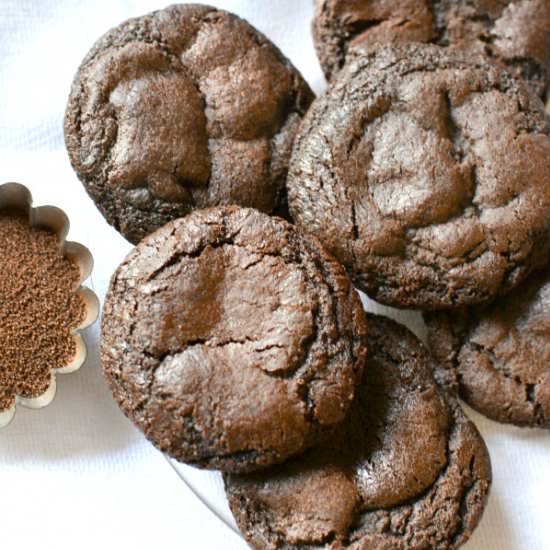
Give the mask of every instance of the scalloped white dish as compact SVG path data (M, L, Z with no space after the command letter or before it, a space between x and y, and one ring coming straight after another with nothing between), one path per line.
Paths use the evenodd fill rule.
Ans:
M81 244L65 240L69 230L70 224L67 215L60 209L54 206L48 206L32 207L32 194L24 185L14 182L10 182L0 185L0 210L6 210L13 209L27 214L31 227L40 227L52 231L57 237L62 254L78 266L80 275L75 293L81 298L85 307L85 315L79 326L71 333L75 343L75 355L69 364L61 365L57 368L52 369L50 383L47 389L42 395L31 397L17 395L13 406L9 409L0 412L0 428L7 426L12 421L18 405L31 409L40 409L51 403L55 396L56 390L56 374L66 374L74 372L80 368L85 361L87 353L86 344L80 332L94 323L99 315L99 300L92 290L81 285L90 275L93 268L93 259L89 250Z

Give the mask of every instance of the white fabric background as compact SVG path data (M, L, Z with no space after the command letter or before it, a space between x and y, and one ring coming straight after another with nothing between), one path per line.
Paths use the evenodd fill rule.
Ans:
M86 331L90 359L78 373L58 378L58 394L52 405L36 413L20 408L12 425L0 432L0 547L30 549L109 548L214 550L247 548L243 542L211 514L180 480L161 454L149 445L116 408L100 373L98 355L98 325ZM72 77L85 52L102 33L125 18L163 7L165 3L152 0L0 0L0 182L15 180L26 184L32 191L37 205L52 203L66 210L73 224L69 238L89 246L97 262L89 285L103 298L111 274L130 246L103 221L72 171L63 148L62 117ZM481 525L467 548L471 550L550 549L550 522L548 518L550 486L550 433L500 426L473 414L490 447L495 477L490 504ZM240 14L264 32L291 58L317 92L325 86L310 39L311 0L212 0L211 3Z

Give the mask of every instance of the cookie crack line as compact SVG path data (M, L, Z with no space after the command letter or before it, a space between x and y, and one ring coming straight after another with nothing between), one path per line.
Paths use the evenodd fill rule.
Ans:
M180 263L183 258L196 259L201 257L206 250L214 250L222 248L227 245L234 245L231 237L225 236L213 243L206 243L204 246L200 247L193 251L183 251L175 253L162 264L148 275L144 282L147 283L157 279L166 271Z
M459 545L462 537L467 529L466 517L469 515L468 507L468 500L473 491L476 489L475 463L476 459L475 455L472 455L469 463L469 471L470 483L467 483L464 488L460 498L459 511L460 525L457 530L452 539L452 545Z
M160 353L156 353L153 351L143 350L143 354L147 357L156 360L162 364L168 360L176 358L184 353L187 349L199 346L205 346L212 349L225 347L231 345L261 344L264 339L255 339L247 337L241 339L233 338L222 340L218 340L214 337L209 338L196 338L185 342L180 348ZM274 349L285 349L285 346L278 344L265 344L252 350L260 353ZM283 376L274 371L265 371L267 374L285 378L292 375Z
M261 458L265 454L271 454L275 456L279 453L274 449L268 448L262 448L261 452L254 449L248 449L226 452L201 454L201 457L195 461L191 460L188 462L191 464L202 464L206 461L221 461L234 460L238 462L242 461L243 459L255 461Z

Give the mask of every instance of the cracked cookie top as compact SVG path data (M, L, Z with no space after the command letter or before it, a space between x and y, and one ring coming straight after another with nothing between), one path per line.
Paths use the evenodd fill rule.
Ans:
M349 51L356 46L371 45L375 43L399 43L422 42L454 47L484 54L508 67L510 71L527 79L534 90L543 98L548 97L548 79L550 75L550 2L542 0L315 0L316 9L312 30L318 55L327 78L331 78L345 63Z
M550 429L550 267L532 275L511 293L486 307L430 314L426 316L429 332L429 341L434 354L439 360L450 389L458 389L461 397L470 405L493 420L512 424Z
M432 377L432 359L420 341L404 327L388 319L369 314L368 356L365 374L348 418L335 436L302 456L263 472L246 475L225 475L225 482L229 503L238 525L254 549L288 549L297 548L328 549L394 549L457 548L469 538L483 512L491 479L490 461L484 442L472 423L467 420L457 403L446 400Z
M289 208L296 223L319 237L325 246L348 267L357 285L375 299L390 305L431 310L484 302L515 287L531 270L545 264L550 243L550 128L540 99L527 91L522 82L480 58L430 45L417 44L392 46L366 51L346 65L323 96L314 102L301 127L291 161L288 183Z
M73 83L65 118L65 141L72 165L106 219L129 240L134 243L172 219L184 216L194 209L225 204L238 204L256 208L267 213L286 210L285 182L291 148L300 120L313 98L312 92L299 73L270 41L246 22L233 14L203 5L189 4L173 6L123 23L106 34L95 44L82 63Z
M199 211L170 223L140 243L114 274L103 315L102 356L103 369L119 405L154 444L177 459L202 467L233 471L248 471L283 460L320 440L342 422L349 408L364 363L366 322L361 303L343 268L322 249L316 239L301 235L288 223L247 208L221 207Z

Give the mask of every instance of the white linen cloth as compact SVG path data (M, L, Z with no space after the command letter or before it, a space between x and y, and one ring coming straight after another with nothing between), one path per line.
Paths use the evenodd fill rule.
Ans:
M52 405L38 412L19 408L12 424L0 432L0 547L48 550L115 548L141 550L180 548L192 550L244 550L247 546L195 497L165 460L119 412L100 373L98 350L99 329L97 324L85 333L89 349L89 359L78 373L58 377L58 393ZM65 210L72 223L69 239L88 245L95 258L95 269L88 283L103 300L111 273L131 247L103 220L73 173L64 149L62 130L63 113L73 74L90 46L103 32L127 18L166 6L156 0L0 0L0 182L19 181L31 188L36 205L53 204ZM465 548L469 550L544 550L550 548L550 433L498 425L472 413L488 444L493 461L494 483L489 506L478 530ZM308 31L312 14L311 0L210 0L213 4L241 15L269 36L302 72L317 93L325 86ZM199 474L193 481L197 490L223 510L223 496L213 491L210 482ZM421 333L416 316L405 313L405 318Z

